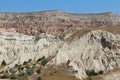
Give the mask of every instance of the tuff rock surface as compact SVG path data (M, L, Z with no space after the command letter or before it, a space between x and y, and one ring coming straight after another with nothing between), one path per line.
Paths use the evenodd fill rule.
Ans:
M106 31L97 30L95 31L90 32L84 35L77 40L70 43L56 39L56 36L54 36L46 34L41 34L37 36L30 36L19 33L13 32L2 31L4 30L0 31L0 62L1 64L3 60L7 63L7 67L5 68L12 67L16 64L21 64L25 62L23 61L28 61L29 59L36 60L43 56L48 57L50 56L54 58L47 64L50 65L59 65L62 63L67 63L69 60L69 64L68 65L72 67L75 71L78 71L74 74L77 78L82 79L87 77L85 70L94 70L97 72L101 70L106 72L113 69L117 67L118 69L120 66L120 37L119 35L115 35Z
M35 12L27 13L0 13L0 28L4 28L9 29L13 28L16 32L18 32L26 34L33 35L41 33L58 34L69 31L73 30L77 28L83 28L92 27L109 26L120 25L120 16L117 15L110 12L98 14L77 14L62 12L55 10L52 10L48 11Z
M69 44L67 44L65 43L61 49L58 52L56 56L51 62L50 64L52 63L58 65L61 63L68 62L66 61L70 60L69 66L72 66L74 70L75 70L79 71L74 75L77 77L81 79L86 77L87 76L85 71L88 70L95 70L95 72L102 71L106 71L104 72L111 70L116 67L120 67L120 36L118 35L114 35L110 33L105 31L97 30L98 31L93 31L81 37L80 39Z

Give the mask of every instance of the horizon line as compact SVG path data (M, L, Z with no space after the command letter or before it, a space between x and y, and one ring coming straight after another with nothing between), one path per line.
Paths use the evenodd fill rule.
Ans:
M0 13L13 13L14 15L14 13L18 14L16 13L20 14L24 13L22 14L27 13L32 13L45 12L52 12L53 11L66 13L71 14L82 14L80 15L85 14L101 14L110 13L114 14L119 15L119 14L109 11L103 12L87 12L89 13L85 12L86 13L82 12L83 13L78 12L80 13L76 12L78 13L75 12L63 11L56 9L53 9L49 10L42 10L30 11L26 11L20 12L22 11L18 12L20 11L15 11L11 12L13 11L8 12L10 11L6 12L8 11L1 12L0 10Z

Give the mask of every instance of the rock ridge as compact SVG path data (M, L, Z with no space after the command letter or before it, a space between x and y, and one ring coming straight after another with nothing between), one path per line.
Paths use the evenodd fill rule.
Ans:
M33 35L42 33L55 34L60 34L70 30L73 30L77 28L83 28L94 27L109 26L120 25L120 16L119 16L115 14L110 12L104 13L88 14L76 14L63 12L56 10L50 10L48 11L35 12L23 13L0 13L0 28L4 28L9 29L14 28L16 32L25 33L23 34Z
M39 37L35 43L35 36L26 36L26 35L14 32L6 32L2 32L1 30L0 35L1 39L0 40L0 63L2 63L2 61L5 61L7 65L7 67L5 68L11 67L9 68L14 67L15 64L23 64L24 62L30 60L28 59L36 60L44 56L46 57L50 57L54 58L45 66L50 65L59 65L62 63L67 63L69 60L69 64L68 65L72 67L77 72L74 74L77 78L82 79L87 77L86 70L95 70L95 72L101 71L101 70L106 72L111 70L115 68L120 68L120 37L119 35L115 35L109 32L100 30L94 30L96 31L92 31L84 35L77 40L69 44L63 41L57 40L56 40L55 36L53 36L49 34L43 34L39 35ZM20 36L23 36L24 39L20 40L19 41ZM26 38L28 38L31 40L26 40ZM12 38L12 40L9 40L9 38ZM6 38L7 36L7 40Z

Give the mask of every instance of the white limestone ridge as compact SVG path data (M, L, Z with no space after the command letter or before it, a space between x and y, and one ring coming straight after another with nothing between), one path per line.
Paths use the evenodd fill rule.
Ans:
M74 70L76 70L79 72L75 73L75 75L77 78L82 79L86 77L87 77L86 72L84 71L93 69L97 72L101 70L106 71L114 69L112 68L120 67L120 37L119 35L115 35L105 31L97 30L88 33L77 40L72 42L69 44L63 41L57 40L54 36L46 34L41 34L37 40L36 42L36 38L33 36L29 36L18 33L12 32L4 32L0 31L0 64L1 64L3 60L9 65L5 68L9 67L13 67L16 64L21 64L25 61L28 61L29 59L36 60L41 57L43 56L47 57L51 56L55 57L47 64L53 65L51 64L58 65L62 63L67 63L68 60L70 60L70 62L69 66L72 66Z
M56 56L50 63L50 64L54 64L59 65L61 63L66 63L69 59L70 61L69 67L70 66L71 66L76 70L79 72L75 74L76 77L82 79L86 77L87 76L85 71L88 70L95 70L97 72L103 70L101 71L106 71L111 70L116 67L120 67L120 36L112 35L114 34L105 31L97 30L98 31L93 31L85 35L78 40L71 43L72 44L67 44L65 43L61 49L58 52Z

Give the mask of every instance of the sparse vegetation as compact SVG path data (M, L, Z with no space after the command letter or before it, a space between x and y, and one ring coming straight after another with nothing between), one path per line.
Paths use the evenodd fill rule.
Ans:
M46 59L44 60L43 60L41 64L44 66L48 63L48 60Z
M29 67L28 69L27 67L26 73L29 75L33 74L33 68Z
M86 70L86 74L89 76L94 76L99 74L97 73L93 70Z
M29 62L26 61L22 64L25 65Z
M103 74L104 73L101 69L98 73L99 74Z
M9 78L9 74L8 71L3 71L1 78L4 79L5 79Z
M14 67L16 68L20 65L17 64L16 63Z
M40 66L44 66L48 61L47 58L46 60L44 56L38 60L39 63L34 62L34 64L31 59L29 61L28 59L28 63L26 60L23 64L24 65L19 65L17 63L14 67L9 69L10 70L2 71L0 73L0 77L3 79L12 79L23 80L27 80L27 77L30 76L36 72L37 74L35 75L39 75L41 73L41 69L43 68L39 67L34 66L37 64ZM6 65L6 63L4 60L1 65L4 66ZM37 78L40 80L41 80L41 78ZM37 71L36 69L37 68Z
M1 64L1 66L6 66L6 63L4 59Z
M43 56L43 57L38 59L37 62L43 61L45 58L45 56Z
M37 80L42 80L41 77L38 77Z
M35 72L39 74L41 73L41 69L39 69Z
M43 76L41 76L40 74L43 74L43 73L41 73L41 71L46 64L50 58L48 58L46 59L45 57L43 57L41 59L39 59L40 61L38 62L36 61L36 62L34 62L30 60L30 61L27 62L24 62L24 64L20 65L17 64L13 68L9 69L8 70L1 72L0 76L2 79L12 79L12 80L28 80L30 76L31 77L31 76L36 76L34 79L34 80L42 80L42 79L45 79L45 80L56 80L58 78L58 79L62 79L62 80L78 80L78 79L76 79L75 77L69 76L69 77L66 77L66 73L64 73L64 70L61 71L59 71L58 72L56 70L54 71L53 69L50 73L48 73L48 75L46 77L48 77L47 79L44 78ZM53 78L55 76L56 79ZM37 74L34 74L34 73L37 73ZM40 76L39 78L38 76ZM52 77L51 79L50 77ZM49 77L50 79L48 79ZM62 75L60 76L60 75ZM63 76L61 77L61 76ZM58 75L59 75L59 76ZM68 75L67 75L68 76ZM37 77L38 77L38 78Z
M86 74L89 76L95 76L101 74L103 74L103 71L101 70L98 72L93 71L95 70L86 70Z
M16 72L18 72L13 69L10 69L9 72L11 73L10 78L12 79L16 79Z

